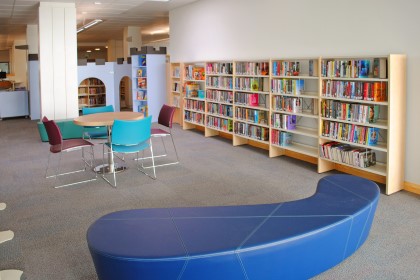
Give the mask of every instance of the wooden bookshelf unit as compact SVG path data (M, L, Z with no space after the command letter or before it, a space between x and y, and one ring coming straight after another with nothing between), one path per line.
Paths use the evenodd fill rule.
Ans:
M180 78L172 73L172 86L179 81L184 83L182 104L178 105L183 109L183 129L203 129L206 136L220 135L232 139L233 145L249 144L268 150L270 158L285 155L317 164L319 174L334 169L386 184L386 194L391 194L403 189L404 177L406 82L406 56L398 54L357 57L276 58L264 60L238 61L220 61L177 63L171 66L171 71L183 71ZM171 87L172 95L177 93Z
M104 83L100 79L96 78L90 78L83 80L80 84L78 88L78 95L79 111L84 107L106 106L106 91Z

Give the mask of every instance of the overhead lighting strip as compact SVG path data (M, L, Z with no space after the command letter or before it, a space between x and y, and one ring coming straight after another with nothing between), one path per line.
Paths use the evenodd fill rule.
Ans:
M88 23L77 29L77 33L81 32L90 28L104 21L100 19L96 19Z

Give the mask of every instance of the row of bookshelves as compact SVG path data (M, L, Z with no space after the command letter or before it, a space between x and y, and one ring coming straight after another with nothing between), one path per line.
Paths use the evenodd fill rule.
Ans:
M398 159L398 164L403 164L400 154L401 147L397 145L404 136L404 118L401 113L405 97L405 55L391 55L364 58L320 58L276 59L245 61L214 61L208 62L174 63L171 70L174 75L171 88L174 104L180 108L180 124L186 129L191 129L197 126L204 128L206 136L218 135L220 131L233 136L233 145L251 144L254 140L270 150L269 156L301 154L315 159L318 164L318 173L334 169L337 163L363 171L364 176L380 175L384 183L390 184L387 193L396 192L402 174L387 169L390 158ZM347 153L340 158L321 152L323 145L334 141L344 145ZM350 150L370 150L370 153L354 157L349 155ZM304 158L311 162L315 162L309 158Z

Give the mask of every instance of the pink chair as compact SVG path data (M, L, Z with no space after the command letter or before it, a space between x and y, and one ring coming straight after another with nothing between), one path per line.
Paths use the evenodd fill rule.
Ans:
M54 120L48 120L48 118L44 116L42 120L46 130L48 136L50 147L50 152L48 158L48 162L45 174L45 178L50 178L54 177L57 181L59 176L71 174L78 172L85 171L88 165L92 169L94 160L93 143L83 139L69 139L63 140L61 132L58 126ZM72 171L63 173L60 173L60 166L61 162L62 154L66 152L79 151L77 150L81 150L82 154L82 159L84 163L84 168L79 170ZM59 154L59 158L55 174L48 176L48 172L50 165L51 154ZM92 181L97 179L97 175L95 172L95 177L90 179L54 186L57 188L64 187L86 182ZM86 160L84 154L84 148L90 148L91 159L89 164Z

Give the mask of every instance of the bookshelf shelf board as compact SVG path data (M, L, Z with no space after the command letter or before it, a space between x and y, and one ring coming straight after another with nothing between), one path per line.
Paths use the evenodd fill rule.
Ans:
M289 115L294 115L304 117L316 119L318 119L319 116L318 115L314 115L309 113L303 113L305 112L300 113L294 112L285 111L274 109L272 111L273 113L277 113ZM330 120L332 119L327 119Z
M200 123L185 119L184 122L185 122L196 125L204 127L205 126L204 123Z
M185 108L184 107L185 111L189 111L201 114L205 114L205 112L203 111L198 110L194 109Z
M385 120L379 119L377 122L373 123L364 123L348 121L344 120L329 118L321 117L322 120L344 123L357 125L359 126L374 127L382 129L388 129L387 123L389 123Z
M211 76L222 77L233 77L233 74L217 73L206 73L207 76Z
M289 79L306 80L317 80L320 78L317 76L309 76L309 74L302 74L304 75L294 76L281 76L273 75L272 78L275 79Z
M236 137L237 137L250 140L265 144L269 144L269 143L268 139L267 141L261 140L257 138L250 137L248 136L235 133L232 134Z
M288 150L302 154L313 157L318 157L318 150L317 148L312 146L306 145L300 143L292 142L292 144L288 146L282 146L275 144L271 144L272 146L287 150Z
M253 93L262 94L268 95L271 93L268 91L257 91L242 89L232 89L237 92L249 93Z
M192 97L190 97L184 96L184 99L193 100L199 101L203 101L204 103L205 99L204 98Z
M345 141L327 137L325 136L321 136L320 139L322 139L330 141L337 141L341 143L348 144L352 146L355 146L364 148L378 151L387 152L387 147L386 143L382 142L378 142L378 144L373 146L366 145L350 142Z
M236 107L240 107L252 109L265 111L269 111L271 109L257 106L245 105L247 104L234 103L236 104L232 104Z
M222 115L211 113L207 113L208 116L211 116L220 118L229 120L233 120L233 118L231 117L227 117L229 116Z
M261 127L269 128L269 125L267 124L257 123L246 120L245 119L235 118L235 122L238 122L245 123Z
M206 89L218 90L229 91L233 91L233 88L217 87L210 86L206 86Z
M226 130L220 129L217 127L212 126L207 124L206 127L207 128L221 132L226 133L232 135L233 135L233 132L232 131L228 131Z
M205 100L210 103L215 103L224 105L233 106L233 103L229 103L224 101L219 101L208 99Z
M321 96L321 100L322 99L334 100L339 101L351 103L370 104L374 105L387 106L389 105L389 103L385 101L372 101L356 99L344 98L335 97L325 96Z
M280 96L295 97L302 98L315 99L319 99L318 93L316 92L305 92L301 94L297 95L296 94L282 93L273 92L272 95L275 96Z
M183 81L188 82L192 82L205 83L206 80L202 80L190 79L186 79Z
M233 136L245 139L250 140L264 144L269 144L270 142L268 140L266 141L256 138L250 137L245 135L234 133L233 132Z
M287 129L272 127L272 129L282 131L289 132L289 133L302 135L313 138L318 138L318 130L314 128L303 127L301 126L296 126L296 129Z
M237 74L233 76L237 77L252 78L267 78L268 80L269 76L270 75L253 75L241 74Z
M380 78L369 78L371 77L365 78L356 78L338 77L321 77L322 80L331 80L346 81L350 81L367 82L386 82L390 81L388 79Z
M361 170L376 174L378 175L385 176L387 175L387 171L386 173L387 168L386 164L382 163L376 162L376 164L372 166L364 168L357 166L352 165L340 162L325 158L320 157L319 159L323 161L326 161L345 166Z

